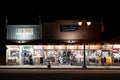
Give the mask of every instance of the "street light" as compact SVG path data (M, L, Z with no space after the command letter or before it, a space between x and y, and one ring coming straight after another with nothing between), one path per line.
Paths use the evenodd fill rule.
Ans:
M85 27L92 25L91 24L91 22L87 22L86 20L82 20L81 22L78 22L78 25L82 26L84 29L84 34L83 32L84 38L84 59L83 64L83 68L86 68L86 56L85 52L86 52L85 48L86 42L86 34Z

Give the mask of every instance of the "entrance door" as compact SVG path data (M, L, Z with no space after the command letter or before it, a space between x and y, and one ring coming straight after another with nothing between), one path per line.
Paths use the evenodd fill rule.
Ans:
M67 50L69 51L63 51L63 65L70 65L71 63L70 59L71 51Z
M30 47L24 47L22 48L21 57L21 63L24 65L30 64L30 59L33 59L29 57L31 56L32 58L32 48Z

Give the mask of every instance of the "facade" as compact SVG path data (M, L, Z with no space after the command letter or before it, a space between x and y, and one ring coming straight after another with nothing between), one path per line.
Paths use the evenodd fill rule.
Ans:
M86 40L101 40L101 23L99 22L92 22L90 26L83 26L83 27L78 25L78 22L80 21L76 20L58 20L52 23L43 23L43 33L42 31L43 36L43 40L82 40L84 39L83 32L84 34L84 29L85 27L86 36Z
M85 48L86 64L89 65L114 65L119 65L120 63L120 45L118 44L106 43L108 44L102 44L101 37L101 24L98 22L91 22L93 23L89 26L84 26L86 27L80 26L78 24L78 20L57 20L57 21L50 23L43 23L43 25L8 25L7 28L7 39L6 48L7 46L6 53L6 64L9 65L30 65L30 64L34 65L38 65L42 66L43 65L47 65L49 61L51 65L59 66L64 65L68 65L81 66L83 65L84 49L83 40L84 42L84 36L83 34L85 29L86 34L85 36L86 44Z

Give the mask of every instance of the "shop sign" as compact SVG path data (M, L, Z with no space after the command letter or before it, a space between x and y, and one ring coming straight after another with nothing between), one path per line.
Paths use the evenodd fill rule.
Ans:
M66 46L64 45L55 45L55 49L66 49Z
M34 45L34 47L33 45L34 49L43 49L43 46L41 45Z
M78 49L84 49L84 45L78 45ZM85 45L85 49L89 49L89 45Z
M120 44L114 44L113 47L114 48L120 49Z
M44 49L54 49L54 45L44 45L44 47L43 45Z
M90 49L100 49L101 45L90 45Z
M20 47L11 45L10 48L10 50L16 50L14 51L19 50L19 48Z
M77 49L77 45L67 45L67 49Z
M16 35L33 35L33 28L16 28Z
M78 30L79 26L77 25L61 25L60 27L60 31L63 32L72 32Z
M23 50L30 50L30 47L23 47Z

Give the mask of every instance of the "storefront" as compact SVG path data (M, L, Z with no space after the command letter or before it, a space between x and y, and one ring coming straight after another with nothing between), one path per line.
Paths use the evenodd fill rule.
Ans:
M39 65L41 66L46 65L44 66L48 65L48 63L49 61L51 65L56 66L64 66L62 65L71 66L81 66L83 65L84 57L84 47L83 42L84 38L83 31L84 30L82 27L78 26L78 20L70 20L66 21L57 21L53 23L44 23L42 28L40 25L8 25L7 28L7 39L8 43L6 43L7 50L6 51L6 64L9 65ZM95 66L108 65L106 66L113 65L120 65L120 44L97 44L99 43L93 41L97 40L100 40L100 30L101 26L100 23L93 23L88 27L89 26L85 26L86 32L86 38L85 53L86 65L89 66ZM87 42L90 41L92 42Z
M31 56L32 58L32 65L47 65L48 63L49 60L50 62L50 64L56 66L66 65L77 66L82 66L83 64L83 59L84 55L83 49L83 45L7 45L6 58L6 63L9 65L29 65L31 64L30 59ZM120 65L120 48L112 46L113 45L106 45L110 47L105 49L100 48L104 45L86 45L86 64L89 66L93 65L91 66L98 65L96 66L107 65Z
M35 54L35 57L38 56L37 51L38 50L35 46L31 45L33 41L36 42L34 41L41 40L42 38L42 34L41 36L42 31L42 27L39 25L8 25L7 28L7 39L6 48L7 46L6 55L6 64L9 65L23 65L34 64L34 57L33 57ZM40 47L39 51L41 49Z
M114 44L112 49L112 53L111 51L112 54L111 53L113 63L115 65L120 65L120 44Z
M44 52L46 51L43 50L43 46L41 45L33 45L34 52L33 55L33 64L36 65L43 64L43 59L46 59Z

